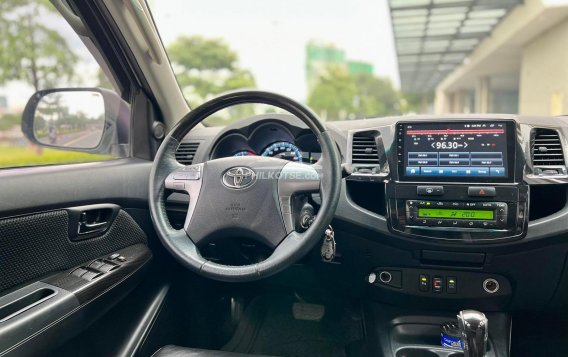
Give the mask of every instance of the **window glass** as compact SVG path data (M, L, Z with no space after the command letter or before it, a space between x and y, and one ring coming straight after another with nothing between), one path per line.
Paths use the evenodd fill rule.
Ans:
M126 150L115 150L110 154L97 154L95 149L101 141L105 117L103 96L100 92L83 90L94 87L103 88L110 92L115 90L110 81L83 42L49 1L4 0L0 4L0 168L72 163L107 160L123 155ZM34 119L33 134L38 140L33 143L22 129L22 115L29 98L39 90L65 88L72 90L65 92L55 91L44 96L38 101ZM123 112L121 125L127 128L129 119ZM88 148L94 148L89 152L83 152Z

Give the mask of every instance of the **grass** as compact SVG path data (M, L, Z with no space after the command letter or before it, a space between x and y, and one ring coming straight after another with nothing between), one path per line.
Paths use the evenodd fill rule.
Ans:
M18 167L44 165L63 164L99 161L112 159L115 157L108 155L102 155L85 153L45 148L39 149L36 147L4 147L0 146L0 168Z

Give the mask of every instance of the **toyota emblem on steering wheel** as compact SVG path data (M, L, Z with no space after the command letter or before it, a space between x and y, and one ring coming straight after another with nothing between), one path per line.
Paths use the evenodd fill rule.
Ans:
M223 174L222 178L222 182L226 187L234 189L244 189L253 185L256 180L256 175L254 171L247 167L238 166L240 167L233 167L229 169Z

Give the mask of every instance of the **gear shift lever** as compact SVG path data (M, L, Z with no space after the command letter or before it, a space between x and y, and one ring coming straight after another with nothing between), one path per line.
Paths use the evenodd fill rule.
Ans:
M464 357L484 357L486 352L488 333L488 320L484 314L475 310L463 310L457 315L459 328L461 333L464 346Z

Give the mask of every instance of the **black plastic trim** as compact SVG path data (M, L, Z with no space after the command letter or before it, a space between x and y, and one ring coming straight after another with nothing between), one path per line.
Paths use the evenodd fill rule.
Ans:
M0 200L0 217L6 217L52 209L100 203L113 203L125 207L140 207L147 208L148 202L148 180L152 162L133 158L126 158L101 162L21 168L7 169L0 170L2 200Z

